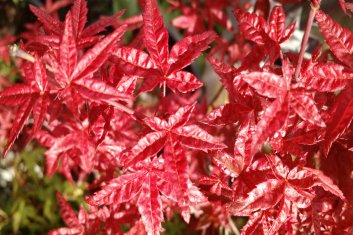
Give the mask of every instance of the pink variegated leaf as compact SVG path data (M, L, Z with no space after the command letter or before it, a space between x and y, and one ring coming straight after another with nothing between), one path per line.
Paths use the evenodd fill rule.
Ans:
M189 191L188 189L188 191L190 203L193 205L197 205L202 203L206 203L208 200L206 196L202 193L198 187L196 187L189 179L188 184Z
M57 169L59 162L60 159L55 155L48 155L50 156L46 156L45 161L46 176L49 178L54 174Z
M271 226L269 229L269 233L267 234L276 234L279 230L290 218L291 212L291 202L285 198L281 201L278 213L276 217L273 221Z
M146 80L145 78L139 90L139 93L152 91L159 83L163 82L159 76L149 76Z
M163 131L170 128L167 121L163 119L156 116L152 117L148 117L143 119L144 121L152 130L157 131Z
M76 41L75 36L73 30L73 20L70 13L69 12L66 16L64 32L60 43L59 52L59 58L61 67L64 71L67 77L71 77L71 75L75 69L75 67L77 63L78 53L76 45Z
M33 108L33 119L34 121L32 129L32 134L35 135L37 131L41 129L47 113L48 107L50 104L50 100L49 96L45 95L43 96L42 96L38 99L36 104Z
M188 125L190 126L185 126L172 130L172 133L178 136L179 141L185 146L189 147L189 148L201 150L205 151L210 150L215 150L222 149L226 147L218 138L214 137L196 125Z
M232 81L236 74L236 70L235 68L228 65L217 59L213 56L208 56L208 60L211 65L213 69L218 75L221 79L221 81L225 86L227 88L226 84L230 81Z
M312 98L305 94L301 92L291 92L290 97L290 105L299 116L304 120L321 127L326 127L326 125L322 119L320 113L315 104L315 102Z
M91 77L95 71L97 71L110 55L110 51L114 46L115 44L120 38L124 33L126 29L126 26L122 26L117 28L114 32L107 36L84 54L84 56L80 59L71 76L71 80L81 79L85 77Z
M62 34L64 26L63 23L51 16L45 12L43 10L32 5L29 5L30 10L37 16L38 20L42 23L44 27L53 33L58 36Z
M253 137L252 146L252 154L255 154L255 151L259 149L259 148L267 138L271 136L276 132L282 128L286 121L289 113L288 94L285 94L281 97L279 97L266 109L261 117L261 120L257 123Z
M206 117L202 122L207 124L210 125L220 125L220 126L233 124L236 123L246 117L246 114L250 112L251 110L250 108L239 103L229 103L215 109L209 114Z
M352 68L353 66L353 34L346 28L341 27L339 24L334 21L327 15L321 11L318 11L315 16L317 22L321 32L326 38L326 43L329 45L332 52L341 62L348 66Z
M23 84L15 84L0 93L0 104L8 105L12 106L16 106L25 102L28 98L34 94L39 92L39 90L27 85Z
M220 196L222 195L222 191L226 190L227 191L232 191L232 189L226 184L222 178L217 175L213 175L215 176L205 176L200 179L199 180L199 184L211 186L209 191L212 193L218 195L216 196Z
M103 205L118 204L126 202L131 200L140 193L141 188L141 184L146 176L146 174L143 170L142 172L127 173L120 176L111 180L98 191L93 194L93 195L86 198L88 204L98 206Z
M241 164L243 168L250 165L252 160L252 138L254 134L255 130L255 124L254 117L253 115L249 115L248 119L245 120L240 127L234 146L234 161L238 162L238 164Z
M36 82L34 76L35 78L35 70L33 68L33 64L35 63L29 63L25 62L22 67L24 77L24 81L29 84L31 85L35 85Z
M168 39L169 35L167 30L164 25L164 22L157 4L157 0L146 0L144 4L143 13L143 18L144 24L143 28L144 38L144 43L149 53L152 58L158 65L162 69L164 73L167 72L169 66L168 63L168 57L169 53L168 44Z
M144 179L142 185L141 191L137 203L137 205L142 221L145 226L148 235L159 235L162 230L163 213L162 208L162 204L157 186L157 176L152 173L148 173Z
M254 213L252 213L247 222L242 229L242 233L247 234L254 234L257 229L261 223L261 222L264 212L260 211Z
M180 70L192 63L195 59L201 55L202 51L206 50L209 46L208 45L218 36L214 32L210 31L194 36L189 36L184 38L173 46L170 52L168 62L170 65L168 73L172 73Z
M241 78L252 87L256 90L256 92L263 96L271 98L275 98L279 95L278 94L286 90L286 82L284 78L275 74L267 72L252 72L252 73L241 75Z
M172 20L172 25L176 27L177 28L181 29L185 29L189 31L190 32L194 32L197 20L197 16L194 14L190 14L192 15L181 15L177 17Z
M254 45L251 50L242 61L242 63L240 67L239 67L237 71L239 72L245 70L254 69L258 70L260 62L264 59L266 55L268 55L270 47L266 45Z
M304 167L302 171L298 171L295 175L300 175L304 173L302 172L306 170L306 174L311 178L312 182L312 187L315 186L319 186L323 188L325 190L333 194L343 200L345 200L345 197L343 193L338 187L338 186L333 183L332 179L325 175L324 174L323 172L319 170L306 167ZM291 176L292 178L296 177L290 174L288 176L288 180L291 180ZM301 179L301 181L305 180L306 179ZM297 183L300 184L300 182Z
M85 38L93 36L99 33L104 31L108 27L114 25L119 17L123 15L125 12L125 10L120 10L122 11L119 11L113 15L109 17L102 17L97 21L90 25L84 29L81 35L82 38Z
M287 175L289 171L289 169L278 156L273 154L270 154L266 156L266 159L267 163L263 164L262 163L262 168L265 169L271 169L273 172L277 177L286 178ZM252 167L254 167L253 165Z
M83 79L80 79L73 82L72 85L79 94L84 97L93 101L99 101L109 103L114 100L116 101L120 100L121 101L127 101L129 98L129 96L119 92L116 88L110 86L104 82L99 80L87 78Z
M126 94L132 97L133 97L134 93L137 83L138 77L136 76L131 76L133 77L124 76L120 81L117 86L117 90L121 93Z
M50 134L46 131L39 130L37 133L36 137L35 137L38 142L42 145L49 148L50 147L55 144L55 140L51 134Z
M77 43L77 48L81 50L81 49L85 49L93 46L104 38L104 36L102 35L97 35L95 36L91 36L83 38L80 39Z
M296 187L288 186L285 190L285 198L295 203L295 206L299 208L308 208L312 203L315 197L315 193L311 192L308 192L299 186L300 187Z
M279 43L282 43L286 41L291 37L295 30L296 26L296 22L292 22L294 23L289 24L284 30L282 34L282 36L280 40L279 39Z
M313 130L305 132L300 132L295 134L291 134L287 135L283 140L287 143L286 144L292 145L290 144L295 144L312 145L317 143L323 140L323 136L318 136L318 133L320 133L316 130Z
M138 162L151 157L156 154L164 147L166 139L166 134L163 130L158 132L153 132L148 134L141 138L140 139L137 144L130 149L126 150L124 154L121 157L121 161L125 162L124 166L127 167L131 166L137 163Z
M182 93L186 93L192 91L193 91L203 86L203 83L198 79L191 73L184 71L180 71L169 74L166 80L167 86L174 92L178 91Z
M58 35L51 34L53 35L35 35L32 42L34 43L32 44L43 44L39 46L43 47L42 46L42 45L47 46L49 48L51 47L57 49L58 46L60 42L60 38L63 35L58 36ZM42 50L45 48L39 48Z
M327 124L327 128L325 136L323 143L323 152L326 157L330 150L333 143L344 133L351 123L353 119L353 88L349 85L338 95L333 106L334 114L333 112L332 117Z
M77 37L81 34L87 21L87 12L88 14L87 4L86 0L77 0L75 1L71 11L73 25L73 29L76 36Z
M92 145L90 141L84 133L80 133L80 135L77 135L76 140L78 147L79 151L80 149L79 162L81 170L88 173L92 171L94 162L95 152L95 146Z
M344 72L344 66L334 63L318 63L313 66L302 74L302 78L299 80L300 86L304 87L307 89L313 89L317 91L324 92L333 92L343 88L348 80L353 78L349 74Z
M176 128L185 125L189 120L195 107L195 103L192 103L194 104L184 106L180 108L173 114L169 116L167 120L168 126L168 128Z
M133 48L125 47L120 48L114 49L112 55L113 55L113 59L124 73L128 75L134 75L144 77L150 74L158 74L158 71L149 55L143 51Z
M276 41L278 41L281 39L285 23L285 13L282 7L279 6L275 6L272 10L270 15L269 22L270 30L269 34L272 39Z
M174 113L169 116L167 120L162 119L158 117L153 117L145 118L144 121L149 127L156 131L171 130L169 129L176 128L182 126L187 123L190 118L195 106L195 102L194 104L181 107Z
M230 209L231 213L237 214L241 213L250 212L248 213L255 212L261 210L266 210L275 207L282 198L283 198L284 194L285 185L284 181L277 179L269 179L264 182L257 184L255 188L249 192L246 198L242 198L235 201L230 205Z
M36 55L35 56L35 61L33 65L33 71L35 83L35 85L42 94L46 89L48 81L48 77L47 77L45 68L40 58Z
M71 80L67 73L66 72L61 65L60 62L53 53L49 53L48 57L50 58L49 63L52 69L52 71L54 74L54 78L57 83L58 83L59 87L63 88L67 86L68 82L69 84Z
M70 227L78 227L80 226L76 213L74 212L69 204L59 192L56 192L56 197L58 201L59 202L61 215L65 223Z
M46 158L46 173L47 177L51 177L54 174L58 164L58 160L61 158L60 155L72 149L76 149L80 146L77 145L77 137L76 132L73 132L63 137L57 138L53 140L53 144L48 151L45 152Z
M240 174L243 169L243 161L240 161L229 154L223 151L216 151L215 153L211 153L211 158L214 164L226 175L228 175L232 177L236 177Z
M181 145L179 144L177 139L175 139L171 136L169 136L168 141L164 149L163 156L165 160L164 167L165 174L163 178L167 180L173 186L172 191L174 198L176 198L179 206L181 210L181 214L184 220L188 223L190 219L189 199L188 192L188 187L187 183L189 179L188 173L187 160L185 154Z
M266 32L268 31L268 27L265 20L261 17L253 13L244 12L238 9L234 13L235 16L239 24L239 28L247 39L252 41L258 44L265 44L267 40L267 37Z
M30 99L28 99L19 107L10 132L7 143L4 148L3 154L3 158L7 153L8 151L11 147L16 139L23 128L25 123L29 117L37 98L39 98L35 96L34 96Z

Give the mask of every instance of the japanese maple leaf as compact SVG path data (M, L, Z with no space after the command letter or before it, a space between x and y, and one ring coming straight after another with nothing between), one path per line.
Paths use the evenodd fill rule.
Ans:
M150 91L159 84L163 85L165 95L165 89L167 85L173 92L178 91L184 93L194 90L202 86L202 82L197 79L193 74L180 70L193 62L203 51L207 49L209 44L216 38L216 34L212 32L206 32L198 35L187 37L183 39L174 45L169 54L168 41L168 32L164 25L159 9L155 0L147 0L144 5L143 22L144 44L149 54L137 49L131 48L119 48L113 51L114 58L124 73L128 75L136 75L146 78L140 91Z
M223 105L215 109L204 118L205 119L200 122L207 124L208 125L213 125L220 126L233 124L248 118L248 115L252 110L248 107L240 103L229 103L224 105Z
M230 197L231 199L232 192L231 194L232 189L228 186L228 182L229 178L227 175L223 174L218 174L214 172L211 172L213 173L209 176L205 176L200 179L199 182L202 185L206 185L210 186L210 190L209 188L210 193L212 193L218 196L222 196L221 195L225 196L230 195L229 199ZM226 191L228 192L223 192Z
M78 48L85 48L88 46L94 45L102 37L97 34L103 31L108 27L116 23L115 21L124 13L124 11L120 11L109 17L104 17L92 24L85 28L87 21L87 15L88 11L87 6L87 0L75 0L73 5L69 13L72 17L73 34ZM37 17L47 31L46 35L36 35L34 40L51 48L55 47L60 43L60 39L64 32L64 24L58 19L50 15L50 9L47 11L36 7L30 4L30 9Z
M162 230L161 223L163 220L162 204L159 191L158 180L161 176L160 164L157 157L153 162L147 161L136 171L131 173L126 173L108 182L108 184L102 187L102 189L87 199L87 202L93 205L112 204L118 204L130 201L137 197L137 206L143 222L148 233L152 235L159 234Z
M236 192L243 192L236 195L235 201L231 204L230 209L231 213L239 215L251 215L248 226L244 228L244 233L250 229L254 229L249 226L258 226L261 220L258 216L264 219L269 216L265 211L270 211L277 205L279 205L277 215L272 222L264 231L268 230L268 234L275 234L285 222L289 219L294 208L306 208L310 206L315 196L314 187L318 186L322 188L326 191L344 200L346 199L340 189L333 183L331 179L318 170L310 168L297 166L291 169L282 163L281 159L276 156L271 155L266 157L267 161L263 158L254 163L253 170L257 170L270 172L275 175L269 176L262 182L258 184L244 195L243 189L235 187Z
M48 235L76 235L83 234L92 235L97 234L101 225L101 221L106 217L107 211L103 210L107 208L102 208L102 211L93 211L88 214L82 204L79 211L77 215L73 210L70 205L58 191L56 197L60 207L60 211L63 219L65 223L68 227L64 227L56 229L49 231Z
M70 133L60 137L55 138L52 140L52 144L49 149L45 154L46 155L47 175L50 177L55 171L59 163L60 158L65 160L63 161L71 161L76 163L83 171L87 173L91 172L94 163L95 151L95 145L91 138L90 138L85 130L71 130ZM67 165L62 166L65 175L70 174L70 164L65 164ZM70 159L64 159L68 157Z
M226 204L219 200L220 201L213 201L210 203L203 205L201 209L203 213L201 214L196 226L195 232L199 233L213 234L217 234L219 230L224 230L226 233L239 232L237 228L234 228L232 219L229 215Z
M158 234L162 229L161 223L163 220L163 209L161 199L163 195L176 201L181 199L176 198L174 187L180 185L174 185L175 179L170 182L170 177L165 177L167 169L173 168L173 166L168 166L171 160L165 161L161 158L155 158L152 160L147 159L143 162L120 176L113 179L103 186L101 190L95 193L91 196L87 198L87 202L92 205L108 205L113 204L115 205L130 201L138 200L136 203L143 223L148 234ZM205 200L204 197L200 191L188 181L187 184L187 188L190 202L195 203Z
M253 135L253 150L263 143L263 141L276 132L283 126L289 114L289 108L304 120L314 125L321 127L326 126L322 119L319 111L316 106L311 94L314 91L328 92L327 91L333 92L340 88L344 87L345 83L349 76L343 72L343 67L332 63L315 63L303 70L300 75L297 83L290 84L293 76L293 70L285 59L283 62L283 77L269 72L253 72L245 75L241 75L242 79L255 89L258 94L270 98L277 98L264 111L260 121L257 124L254 137Z
M169 190L163 193L168 197L178 203L181 214L185 221L189 222L190 216L189 207L191 203L189 188L188 183L190 180L188 174L187 161L185 152L183 146L204 151L219 149L226 147L221 142L194 124L186 125L190 117L195 105L188 105L179 109L166 120L161 119L157 117L146 118L143 120L153 131L140 138L137 144L132 147L127 149L119 158L124 164L125 168L135 165L144 160L152 157L163 149L163 157L165 164L165 171L163 175L164 179L174 186Z
M242 32L245 38L257 44L247 56L243 61L242 65L240 69L248 69L254 66L258 66L258 64L267 54L269 57L268 61L270 65L274 65L273 64L280 54L280 44L288 40L294 31L295 27L295 21L286 27L285 27L285 13L282 7L276 6L271 11L268 24L264 18L253 13L244 12L238 9L234 13L236 18L239 23L239 28Z
M1 143L3 147L8 135L8 133L12 126L12 118L14 115L13 110L9 110L8 107L1 105L0 106L0 143Z
M64 221L69 227L67 228L61 228L53 230L49 232L50 235L71 234L82 234L84 230L84 228L82 224L83 221L80 222L76 214L72 209L68 202L65 200L61 194L57 192L56 194L57 200L59 203L61 214ZM83 208L81 208L80 213L80 217L82 217L83 216L85 212ZM80 218L81 220L84 218Z
M251 162L252 141L255 129L255 121L253 113L250 108L241 105L236 103L230 103L213 110L210 114L206 116L206 122L203 122L209 125L228 125L232 124L239 123L240 125L237 132L237 137L234 143L233 155L223 150L212 152L210 154L212 160L216 167L218 167L224 174L229 176L234 177L238 176L244 168L250 164Z
M212 136L195 124L187 124L195 106L195 104L186 106L180 108L166 120L156 117L146 118L142 120L153 130L151 132L141 138L133 147L126 150L120 158L126 168L127 167L131 166L158 153L164 146L169 145L170 147L174 146L177 142L186 147L193 149L202 150L204 151L221 149L225 147L225 145L221 143L219 139Z
M55 77L59 87L59 95L65 98L67 103L68 107L75 107L75 104L70 104L71 101L77 93L86 98L96 102L103 102L113 104L120 100L128 100L128 96L102 81L93 78L93 74L103 65L110 55L110 52L114 46L114 44L122 36L125 31L126 27L122 26L118 28L112 33L99 42L89 50L79 59L77 45L74 35L74 31L72 17L69 12L66 16L64 32L63 33L59 49L59 54L58 56L51 54L50 61Z
M82 167L83 170L82 175L87 173L92 169L86 166L92 166L92 157L94 156L92 153L93 148L87 137L83 131L76 130L69 126L54 129L51 133L47 131L38 131L38 134L36 136L37 141L48 149L45 153L46 176L50 177L56 172L62 173L70 182L74 183L72 172L78 173L78 166Z
M353 34L346 28L341 27L338 23L334 22L330 17L321 11L318 11L315 17L321 32L325 36L327 44L329 45L332 52L339 61L350 69L353 69ZM332 145L345 131L349 126L353 119L353 105L352 86L349 85L339 94L333 108L334 112L333 117L329 123L323 144L323 151L325 155L327 155Z
M48 80L44 66L38 56L35 56L35 62L32 64L27 64L27 69L25 69L25 76L28 84L17 84L7 89L0 93L0 104L3 104L13 106L19 106L15 119L8 137L8 141L3 152L3 156L5 156L24 126L31 113L33 113L33 119L34 121L32 129L32 134L35 134L41 127L45 119L47 109L50 103L49 90L47 86Z

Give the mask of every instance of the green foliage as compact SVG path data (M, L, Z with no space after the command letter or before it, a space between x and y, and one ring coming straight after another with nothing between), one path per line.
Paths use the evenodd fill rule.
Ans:
M86 185L78 186L72 185L61 176L55 175L50 179L44 176L44 162L43 157L44 149L40 148L28 149L19 154L7 157L5 161L1 161L0 170L1 176L7 176L0 179L0 212L0 235L5 234L42 234L47 232L53 228L63 226L55 194L56 191L63 193L65 197L76 204L83 202L83 193Z
M163 222L163 228L165 228L165 231L161 234L166 235L171 235L186 234L190 234L186 232L186 227L185 223L177 213L175 213L172 219L167 221Z

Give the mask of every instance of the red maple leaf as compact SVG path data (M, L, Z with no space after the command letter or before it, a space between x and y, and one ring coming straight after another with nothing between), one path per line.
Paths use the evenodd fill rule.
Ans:
M35 63L25 65L27 68L25 74L28 84L18 84L7 89L0 93L0 104L3 104L13 106L19 106L14 122L9 135L8 140L3 152L4 157L21 131L27 120L32 112L34 121L32 129L32 134L35 134L41 127L46 117L45 116L50 103L49 90L47 86L48 80L44 66L38 56L35 56Z
M257 170L264 173L268 171L266 179L255 185L250 190L238 183L234 188L235 196L234 201L230 206L230 213L240 215L251 215L249 223L243 228L243 233L249 233L254 230L261 222L263 223L262 230L268 234L274 234L280 229L283 224L289 220L292 213L295 213L296 208L302 209L310 206L315 197L315 193L312 189L317 186L321 187L326 191L344 200L346 199L343 194L337 186L333 184L332 180L323 174L321 171L310 168L298 166L290 169L282 163L281 159L276 156L268 156L260 159L252 165L251 170ZM275 208L277 216L272 217L270 212ZM265 222L271 216L271 222Z
M144 5L144 11L143 18L144 24L143 28L144 38L144 44L149 54L137 49L129 48L118 48L113 53L115 61L119 64L120 69L127 75L136 75L146 78L140 91L142 92L151 90L159 84L163 85L165 95L165 87L167 86L174 92L178 91L184 93L194 90L202 86L202 82L197 79L193 74L181 70L192 63L196 58L200 56L202 51L206 50L208 46L216 37L215 33L210 31L198 35L186 37L174 45L169 54L168 39L169 35L167 30L164 25L160 12L155 0L148 0Z

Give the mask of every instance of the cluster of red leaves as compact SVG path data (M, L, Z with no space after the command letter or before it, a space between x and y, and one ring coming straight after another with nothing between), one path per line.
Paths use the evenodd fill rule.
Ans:
M169 45L169 33L165 26L156 0L141 0L140 4L143 14L119 21L122 11L87 26L87 0L75 0L63 23L56 11L70 2L63 0L48 4L44 8L30 7L39 21L26 27L30 29L22 35L25 40L16 53L28 58L20 64L23 81L0 92L0 104L12 107L11 112L0 106L0 117L7 129L12 122L12 127L7 136L2 123L1 137L8 139L2 155L5 155L21 133L16 145L22 145L34 139L46 148L46 174L62 173L72 183L85 181L93 171L95 178L89 187L88 210L81 207L77 215L61 195L57 194L63 218L68 227L53 230L49 234L124 234L122 224L130 225L127 234L160 234L165 216L169 220L176 210L192 230L207 232L221 227L227 231L237 232L233 222L234 216L248 217L247 224L241 229L242 234L310 233L321 234L353 234L352 174L353 166L352 140L353 100L353 35L347 28L343 28L322 11L317 11L315 19L331 50L313 53L311 59L305 60L296 74L299 57L296 53L283 50L280 45L290 38L295 28L295 22L286 22L285 11L280 5L271 8L268 0L257 1L253 13L248 12L250 5L241 1L181 1L170 1L171 10L180 10L182 15L172 21L173 26L185 30L185 37L173 45ZM215 43L207 58L228 93L228 103L209 111L206 101L200 102L202 82L193 73L183 70L210 47L210 43ZM134 30L136 37L130 43L118 42L127 30ZM232 41L219 37L213 30L218 27L233 35ZM233 10L238 24L235 28L228 17L229 10ZM340 0L343 9L347 12L351 5ZM145 105L148 99L156 100L153 105ZM232 67L233 63L241 64L238 68ZM109 27L115 30L104 34Z

